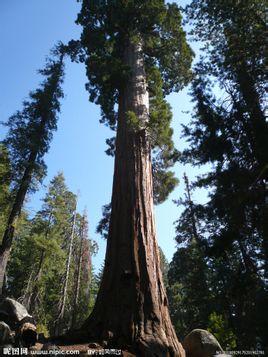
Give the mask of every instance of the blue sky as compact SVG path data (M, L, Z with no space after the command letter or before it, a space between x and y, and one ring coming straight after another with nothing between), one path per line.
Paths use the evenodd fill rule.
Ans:
M95 233L96 226L101 216L101 207L110 201L113 172L113 159L107 156L104 152L106 148L105 139L114 135L111 131L103 125L99 123L100 111L98 107L88 101L88 94L85 90L86 77L84 65L67 61L64 88L65 97L62 101L62 108L58 124L58 129L53 138L49 152L45 158L48 169L48 174L43 185L35 195L31 196L27 204L27 209L33 214L39 209L41 204L40 199L44 194L49 181L60 171L64 173L68 187L75 193L79 192L79 201L78 206L80 211L87 207L90 228L90 238L96 240L100 248L98 254L93 260L97 270L105 255L105 241ZM0 94L1 98L0 107L0 121L4 121L17 110L21 108L21 104L31 90L36 88L41 79L36 71L44 66L46 56L57 41L67 42L71 39L79 38L81 29L74 22L81 5L74 0L0 0L0 7ZM179 198L183 193L184 187L182 177L185 171L191 179L202 171L177 164L174 170L181 183L174 191L166 202L155 208L158 239L159 244L170 262L175 250L175 234L173 222L179 217L180 209L171 201ZM181 124L190 122L190 113L184 113L190 111L192 107L191 99L187 88L178 94L172 94L168 98L173 110L174 141L178 149L182 150L186 144L180 137L181 133ZM206 194L203 190L194 195L196 201L202 202L206 201ZM0 126L0 140L5 136L4 128ZM177 1L183 7L188 1ZM190 43L197 53L198 45Z

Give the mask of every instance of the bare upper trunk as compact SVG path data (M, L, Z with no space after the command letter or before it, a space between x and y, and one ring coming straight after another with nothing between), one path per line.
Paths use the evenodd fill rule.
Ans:
M40 258L38 266L38 268L34 281L33 289L30 296L29 301L29 307L31 314L33 314L34 315L37 309L39 293L39 283L41 279L43 266L45 259L45 251L43 248L41 251Z
M149 100L141 45L136 43L127 45L124 58L125 62L131 69L131 76L120 91L119 110L112 201L112 208L104 271L99 293L93 312L80 331L80 337L94 339L102 342L105 341L112 346L125 347L131 346L142 356L184 356L184 351L178 341L169 316L167 299L162 279L153 210L153 194L151 156L150 145L145 126L149 115ZM129 110L134 112L139 121L139 128L132 128L127 119Z
M76 325L77 309L79 299L80 285L81 275L82 257L83 251L84 233L84 227L82 223L82 228L80 232L80 241L79 252L78 261L77 272L75 281L74 296L74 301L72 315L72 319L71 324L72 328Z
M71 233L69 246L67 258L66 262L66 266L65 270L63 283L61 293L60 301L59 303L58 316L55 324L55 328L56 334L60 333L64 316L66 304L67 296L68 285L70 270L73 247L74 233L76 221L76 208L74 212L73 219Z

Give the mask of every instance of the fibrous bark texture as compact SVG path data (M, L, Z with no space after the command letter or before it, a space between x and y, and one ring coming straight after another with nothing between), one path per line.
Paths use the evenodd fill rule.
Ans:
M184 352L177 338L170 319L166 294L162 279L153 210L153 200L151 154L150 144L146 128L149 116L149 100L141 43L131 43L126 46L124 57L125 64L129 66L131 70L130 79L122 86L119 96L119 115L118 120L111 217L103 277L96 303L92 313L79 332L81 337L94 339L101 342L106 341L110 346L123 348L131 346L136 351L138 356L184 356ZM128 112L134 113L139 123L138 127L131 125L128 119Z

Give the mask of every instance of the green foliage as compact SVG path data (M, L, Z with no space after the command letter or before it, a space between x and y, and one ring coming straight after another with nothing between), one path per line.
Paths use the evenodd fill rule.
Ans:
M171 127L172 115L171 108L164 98L163 91L163 83L159 69L156 66L150 69L148 76L148 81L150 104L150 111L148 127L148 131L151 139L151 143L153 151L152 169L153 175L153 181L154 203L159 204L166 200L170 192L172 192L178 183L178 180L170 169L178 159L179 155L178 151L175 149L172 137L173 133L173 129Z
M141 42L145 63L146 79L148 84L150 101L150 118L146 128L150 137L156 164L153 169L155 194L155 203L162 203L177 184L174 174L168 170L175 163L166 157L176 156L172 137L171 121L172 117L170 107L163 97L173 91L178 91L190 81L191 77L190 70L193 54L186 41L185 34L181 25L181 14L176 4L165 4L164 0L134 1L117 0L109 2L93 0L95 1L82 1L82 8L77 21L84 29L79 43L74 41L69 42L69 53L73 59L78 59L86 64L88 80L87 89L90 95L89 100L100 105L102 113L101 121L115 131L117 124L117 116L116 107L123 92L124 84L131 77L130 69L125 63L124 59L125 51L129 43ZM125 118L134 131L140 129L139 119L134 113L128 112ZM109 147L106 152L110 155L115 154L115 144L113 139L108 139L107 143Z
M109 204L107 204L102 207L102 217L98 224L96 229L96 233L100 234L104 239L108 239L109 225L111 213L111 203Z
M178 184L178 180L175 176L174 172L170 171L167 171L163 168L161 166L157 161L154 161L153 170L153 182L154 198L154 202L155 204L159 204L165 201L170 193L174 190L174 189Z
M43 334L47 339L49 336L49 332L46 326L47 325L41 324L43 323L38 323L36 327L37 327L37 333L39 334Z
M10 169L10 164L9 159L8 152L4 145L0 143L0 237L2 237L5 229L7 217L9 209L11 196L10 187L11 174Z
M8 133L3 143L8 150L10 163L12 188L17 187L21 181L25 170L27 166L31 165L32 169L32 188L36 187L36 183L44 177L46 168L43 158L48 149L52 138L52 133L57 129L57 115L60 109L60 98L64 96L61 89L61 85L63 78L63 55L61 52L61 43L52 52L52 58L48 59L45 68L38 72L45 78L39 88L29 93L29 99L24 101L22 110L18 111L8 119L4 125L8 127Z
M39 329L47 335L54 334L55 322L61 297L63 280L65 276L66 262L71 234L73 213L76 203L76 196L67 188L63 174L59 173L51 181L41 209L32 219L23 214L16 231L15 242L8 268L8 294L21 301L35 317L39 323ZM91 255L96 253L96 243L89 240L86 231L83 238L81 251L80 246L81 239L80 234L85 218L77 214L74 239L74 246L72 254L67 295L67 305L63 322L66 329L71 324L79 254L82 254L81 265L81 273L79 289L79 304L76 312L77 320L80 324L88 315L91 308L90 298L91 260Z
M139 119L133 111L127 111L126 114L126 120L130 129L132 129L134 132L140 130L140 123Z
M168 282L168 274L169 264L167 259L163 251L159 245L158 249L159 247L160 262L160 266L162 273L164 285L167 286Z
M229 0L225 1L215 0L206 0L201 2L197 0L193 0L187 9L189 19L194 25L193 33L196 39L202 41L205 45L206 53L209 57L213 73L227 80L235 81L239 81L239 72L245 66L248 75L260 84L264 84L265 72L265 33L266 29L265 20L265 12L266 2L263 0L255 0L235 1Z
M231 308L230 296L227 295L225 279L228 278L230 284L238 278L232 276L231 272L236 262L232 262L233 266L229 266L225 260L212 259L208 253L207 230L209 227L204 225L202 218L202 206L194 203L192 197L192 186L184 173L185 189L185 196L176 202L178 206L182 205L184 209L179 219L175 222L176 226L176 240L179 245L170 265L168 275L168 294L172 321L178 334L182 338L195 328L209 329L220 341L224 349L228 347L233 348L235 339L232 326L232 320L233 316L228 314ZM217 313L220 311L228 317L224 319Z
M29 218L26 212L22 212L16 228L16 232L15 237L11 260L8 267L8 291L11 288L10 296L19 297L22 291L25 287L24 285L26 276L30 276L31 272L31 266L35 260L37 253L35 249L32 250L32 241L30 233L31 227L31 223ZM29 256L29 251L33 252Z
M202 252L196 242L191 242L189 246L180 248L175 253L169 268L168 276L169 284L168 293L170 304L171 317L177 332L181 337L186 336L193 328L204 328L206 324L211 307L213 309L212 301L212 297L207 284L208 274L207 266Z
M184 200L185 208L177 224L177 241L180 245L173 259L174 265L170 274L181 267L183 257L190 261L200 255L201 260L206 268L207 299L209 306L200 306L200 300L194 301L194 308L201 310L196 314L199 318L205 313L202 326L209 326L222 342L232 347L236 339L238 349L264 347L267 339L267 322L264 317L268 298L266 285L268 248L266 238L268 233L266 192L267 178L266 168L268 160L267 152L268 128L263 109L264 57L263 47L264 29L264 1L227 1L211 0L199 1L193 0L188 9L188 16L194 25L193 34L204 43L205 55L195 69L195 76L192 85L192 96L195 106L191 123L184 127L184 135L190 145L181 155L181 162L198 166L207 165L209 172L196 178L192 188L202 188L209 191L207 204L199 205ZM191 285L191 274L186 273L187 281L183 282L184 278L175 279L182 287L182 295ZM198 250L194 254L192 243L193 229L192 220L194 214ZM185 267L185 271L194 273L198 278L198 271L193 267Z
M259 0L232 1L208 0L201 2L194 0L188 8L189 19L195 25L194 32L195 37L204 42L207 60L203 59L201 71L207 75L216 77L219 85L226 93L228 103L233 102L234 108L243 121L243 130L246 134L248 143L252 150L252 159L255 158L260 163L259 173L263 170L268 161L267 150L263 150L268 134L268 129L264 114L264 91L266 71L265 66L265 48L264 43L266 35L265 14L265 1Z
M188 327L185 325L185 321L182 317L182 313L185 311L185 307L183 302L182 291L182 285L178 282L173 282L175 283L170 283L166 286L168 298L170 315L171 317L172 323L175 329L177 335L180 340L183 340L184 337Z
M149 121L148 125L151 138L152 147L155 148L169 147L170 151L175 147L172 140L173 130L171 127L172 116L171 107L167 102L164 97L163 88L164 85L160 70L155 66L148 68L147 78L148 82L149 98L149 106L150 110L149 115Z
M89 304L89 311L90 313L93 309L97 296L100 286L103 273L104 266L102 265L98 272L96 274L93 267L91 274L90 295Z
M119 0L106 3L97 1L82 1L82 8L77 20L78 24L82 25L83 29L81 40L81 46L87 51L84 58L87 68L87 74L89 79L88 88L90 95L90 100L100 105L102 109L102 120L114 128L116 124L116 116L114 107L118 100L118 92L129 74L129 69L124 65L123 58L124 47L128 41L133 41L138 37L142 37L144 53L147 60L147 68L158 67L163 79L165 92L176 91L189 82L192 53L186 42L184 33L181 26L181 17L178 7L174 4L165 5L164 1L160 0L138 1L127 1Z
M226 320L222 315L218 315L216 312L212 312L209 317L208 326L207 330L213 334L219 342L224 349L225 350L234 350L236 347L236 338L232 331L228 328L228 324Z

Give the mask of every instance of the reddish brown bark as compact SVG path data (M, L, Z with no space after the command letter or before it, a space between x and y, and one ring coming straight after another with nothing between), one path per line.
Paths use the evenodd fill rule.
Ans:
M166 294L162 279L153 210L153 195L151 157L151 152L149 140L145 127L148 119L149 107L148 93L141 47L139 44L129 44L125 52L125 63L130 66L132 75L122 88L119 101L119 115L117 133L111 217L103 277L94 310L80 331L80 337L108 343L112 347L128 348L130 346L136 350L138 356L184 356L184 352L177 338L170 319ZM127 111L133 111L139 120L139 128L132 128L127 119Z

